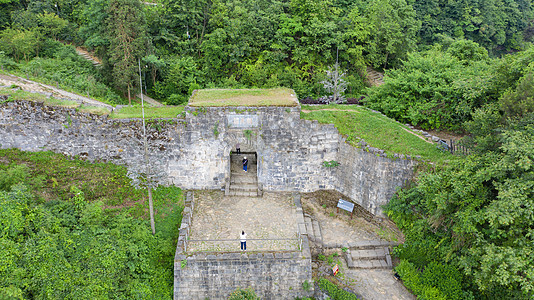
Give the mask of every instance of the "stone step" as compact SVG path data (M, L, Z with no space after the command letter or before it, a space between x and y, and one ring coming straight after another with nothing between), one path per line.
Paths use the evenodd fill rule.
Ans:
M365 249L351 250L351 252L353 260L371 260L382 259L386 260L385 259L387 253L388 255L389 251L387 248L377 248L373 249Z
M317 241L323 242L322 235L320 228L320 226L317 220L312 220L312 224L314 235Z
M365 241L349 242L348 245L350 249L371 249L383 247L397 246L400 244L397 242L381 241L377 240L374 240L370 241Z
M353 266L350 268L361 269L389 269L391 268L387 263L385 259L381 259L381 260L376 259L374 260L358 260L353 262Z
M229 194L231 196L251 197L256 197L258 196L256 191L254 192L243 191L235 190L230 189Z
M257 184L231 184L230 186L230 190L240 191L257 192L258 188Z
M257 178L254 173L252 176L234 175L232 174L230 183L231 185L236 184L256 184L257 186Z
M306 217L304 218L306 229L306 233L307 231L308 236L316 238L315 237L313 229L312 220L310 217Z

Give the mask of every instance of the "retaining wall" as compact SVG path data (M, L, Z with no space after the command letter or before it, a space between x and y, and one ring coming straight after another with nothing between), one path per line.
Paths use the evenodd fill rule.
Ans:
M185 189L223 189L230 178L230 153L239 142L242 152L257 152L258 164L258 183L264 190L309 192L321 189L336 189L375 215L382 215L381 205L387 202L396 189L412 176L416 162L404 157L396 159L385 158L379 151L367 151L349 146L333 125L300 119L300 107L220 107L202 108L186 107L186 117L179 119L148 121L148 130L150 173L154 183L164 185L173 184ZM0 104L0 148L17 148L27 151L41 151L48 150L93 160L101 160L126 165L135 185L139 183L138 179L147 173L142 136L142 122L138 119L116 120L101 116L78 112L74 109L45 106L39 103L23 101ZM342 165L334 168L323 167L322 162L337 160Z

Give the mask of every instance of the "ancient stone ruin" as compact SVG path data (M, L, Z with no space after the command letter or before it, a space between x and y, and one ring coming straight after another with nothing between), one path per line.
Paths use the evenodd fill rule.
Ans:
M187 190L216 190L228 196L247 197L261 197L264 193L277 192L297 193L328 189L335 190L376 216L383 216L382 205L386 204L397 189L413 176L416 161L402 157L391 159L383 154L349 146L334 126L300 119L301 108L293 92L290 89L283 105L265 103L260 100L244 105L227 101L222 105L197 105L190 103L185 109L185 114L171 119L161 119L148 122L147 131L152 183L164 185L172 184ZM104 160L126 165L135 184L146 174L141 119L117 120L102 116L78 112L74 109L48 106L39 103L26 101L14 101L0 104L0 148L17 148L27 151L52 151L94 160ZM253 283L256 291L264 300L306 295L301 283L311 280L311 260L302 210L299 206L298 196L294 197L296 227L295 232L299 234L299 247L289 251L258 251L252 254L226 252L216 253L188 253L186 241L194 218L194 194L189 194L175 260L175 299L217 299L226 297L229 290ZM232 163L241 160L236 154L236 144L240 144L241 152L248 155L254 168L254 176L243 176L232 171ZM325 167L323 163L332 161L339 163L334 167Z

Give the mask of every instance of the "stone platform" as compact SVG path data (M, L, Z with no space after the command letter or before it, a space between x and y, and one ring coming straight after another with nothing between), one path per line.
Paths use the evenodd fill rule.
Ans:
M265 193L263 197L252 197L224 196L224 192L216 191L195 192L195 206L193 212L193 220L190 230L187 252L191 253L200 251L217 252L240 252L239 235L243 229L247 234L247 251L294 251L299 249L297 217L297 210L292 197L290 193Z

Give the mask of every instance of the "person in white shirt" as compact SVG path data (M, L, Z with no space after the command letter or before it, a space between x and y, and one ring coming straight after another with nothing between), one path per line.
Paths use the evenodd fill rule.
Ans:
M240 236L241 248L242 251L246 251L246 234L243 230Z

